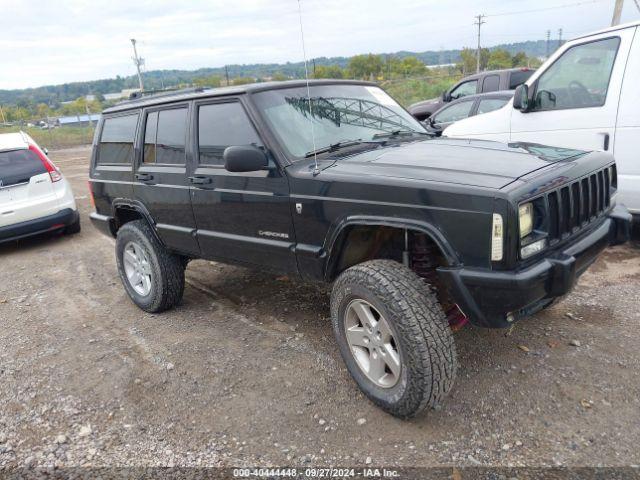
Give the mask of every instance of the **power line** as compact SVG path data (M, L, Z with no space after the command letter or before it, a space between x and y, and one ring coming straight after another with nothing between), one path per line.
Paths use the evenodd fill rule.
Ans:
M552 10L566 8L583 5L597 3L609 0L587 0L585 1L577 2L569 4L566 4L548 7L528 10L519 11L505 12L495 14L485 15L487 17L492 17L514 15L539 12Z

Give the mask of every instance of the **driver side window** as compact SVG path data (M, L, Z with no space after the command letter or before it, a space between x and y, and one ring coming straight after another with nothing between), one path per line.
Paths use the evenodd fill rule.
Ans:
M553 110L577 108L599 107L605 104L608 87L620 40L616 37L605 39L571 47L542 74L537 83L533 110Z
M478 80L473 80L461 84L452 91L451 92L451 96L452 100L458 99L464 96L475 94L477 90L477 86Z

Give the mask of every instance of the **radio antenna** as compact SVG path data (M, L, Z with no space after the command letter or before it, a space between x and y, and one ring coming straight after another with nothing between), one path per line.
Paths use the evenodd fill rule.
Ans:
M313 116L312 103L310 93L308 66L305 43L303 27L301 0L297 0L298 4L300 26L305 72L306 85L307 91L307 98L309 106L309 118L311 129L312 142L314 155L314 169L313 174L314 176L320 173L318 165L316 150L315 134L313 120Z

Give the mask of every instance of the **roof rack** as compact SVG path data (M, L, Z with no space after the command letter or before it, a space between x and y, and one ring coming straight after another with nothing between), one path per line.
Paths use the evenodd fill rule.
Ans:
M199 93L204 91L204 87L195 87L193 88L185 88L181 89L177 88L173 88L157 90L145 90L133 92L129 95L129 100L136 100L147 96L151 96L155 98L168 96L172 96L177 94L188 93Z

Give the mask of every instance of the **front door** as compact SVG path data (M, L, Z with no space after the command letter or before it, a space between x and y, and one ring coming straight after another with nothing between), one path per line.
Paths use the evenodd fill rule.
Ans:
M280 272L297 272L297 266L294 252L295 236L293 228L287 178L271 156L268 169L253 172L233 173L225 170L223 154L226 147L253 145L267 150L240 99L224 99L224 100L196 102L192 116L195 148L193 166L190 177L193 210L197 227L197 237L203 257L258 266Z
M586 150L610 150L613 144L620 89L631 39L628 31L624 30L603 35L569 47L542 73L533 85L535 89L532 109L525 113L514 109L511 115L511 141L523 141Z
M177 104L145 110L141 132L141 153L134 176L134 196L149 212L156 226L159 237L169 248L185 254L199 254L199 248L195 236L195 222L191 208L189 184L187 176L187 158L192 154L187 147L189 112L189 104Z

